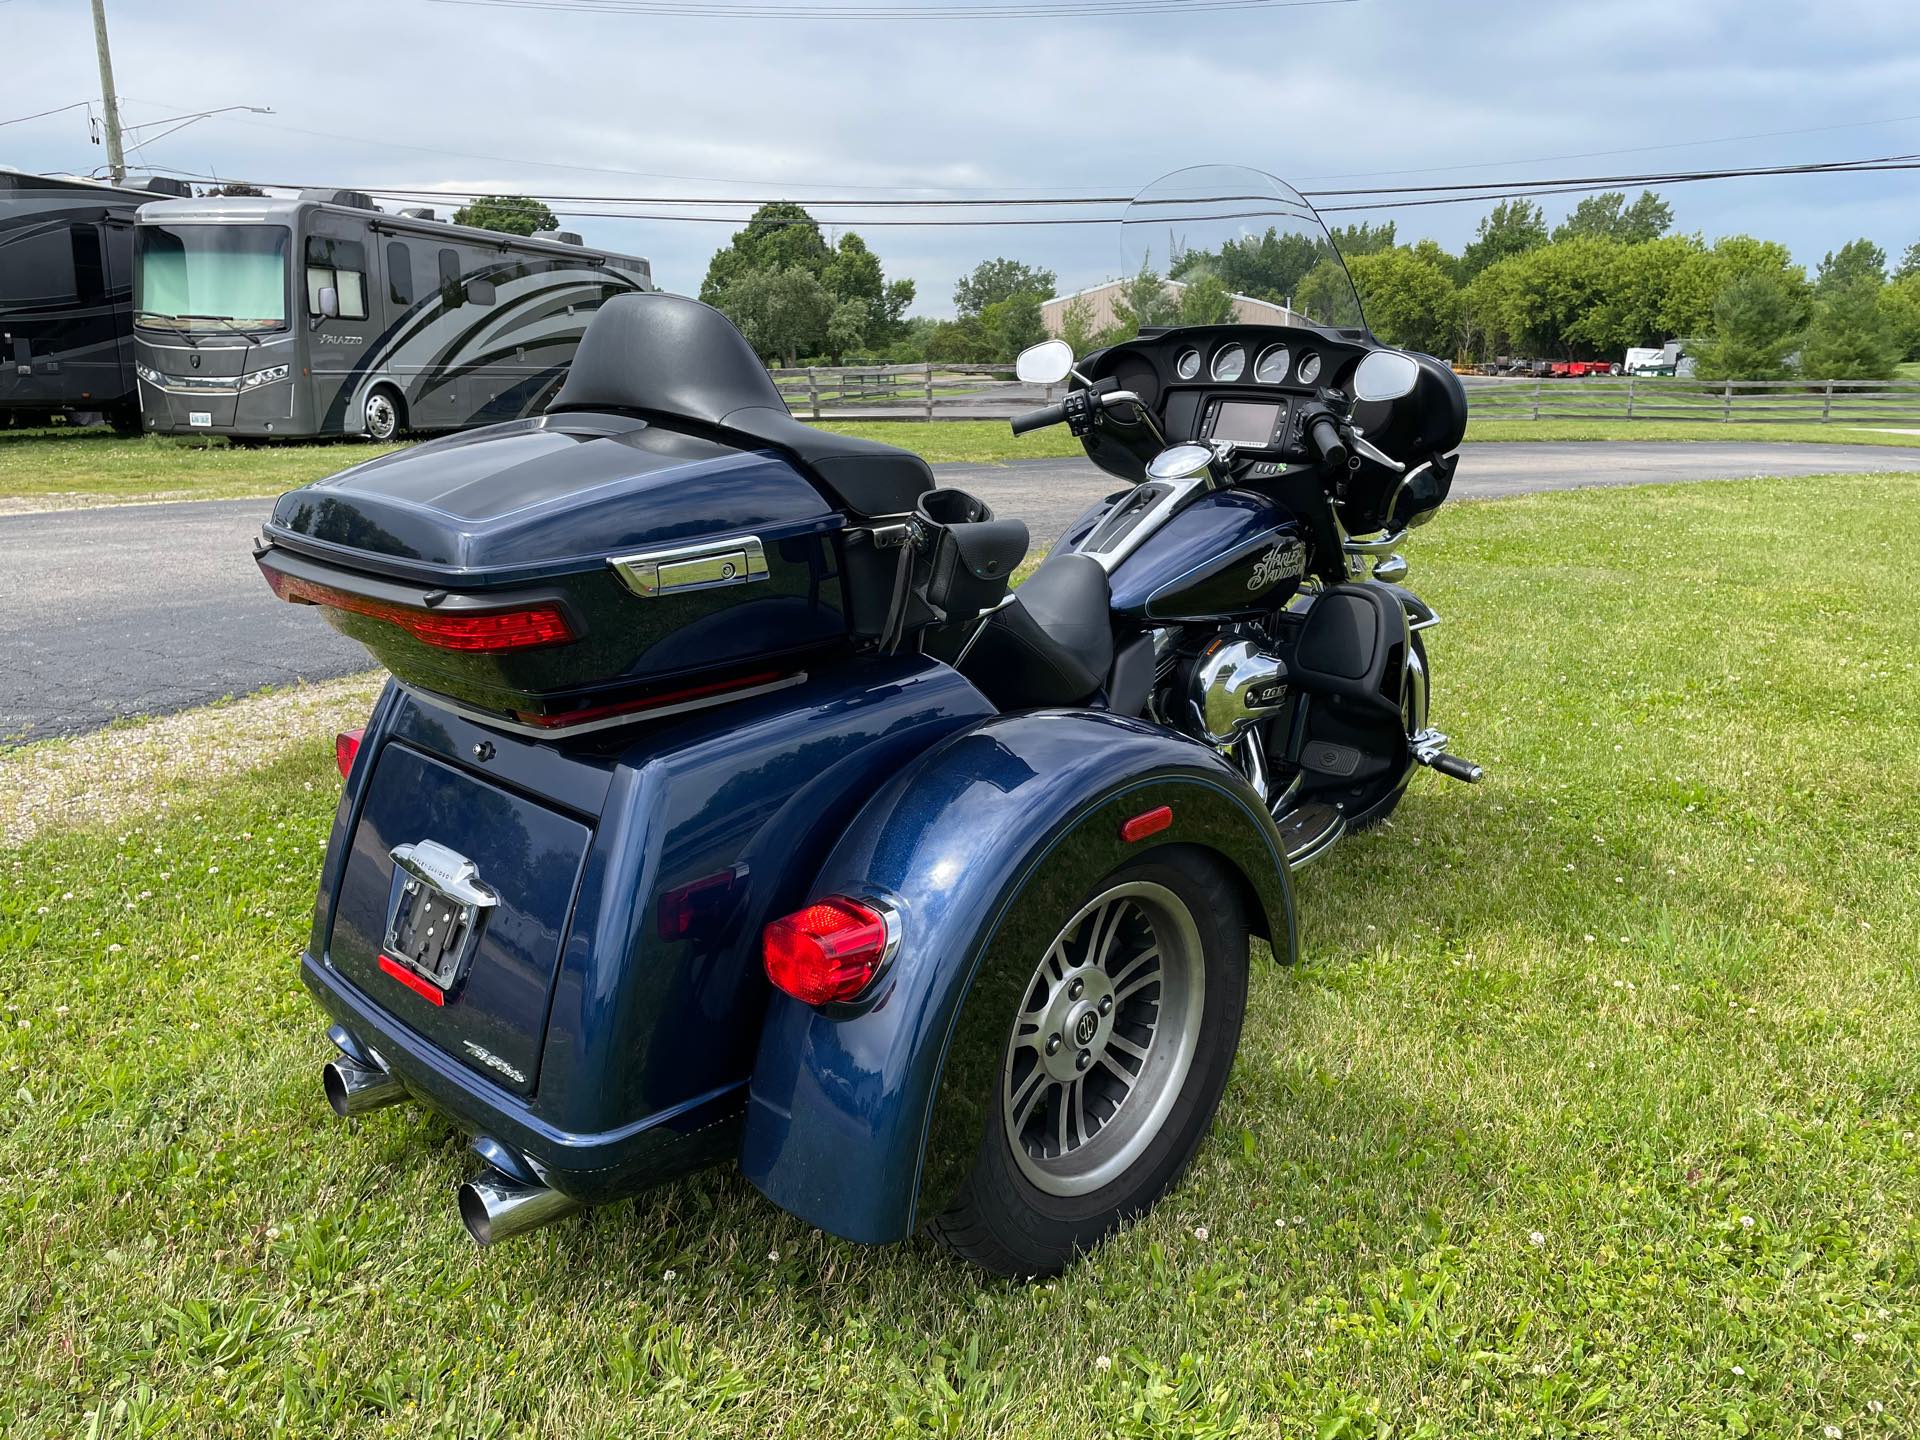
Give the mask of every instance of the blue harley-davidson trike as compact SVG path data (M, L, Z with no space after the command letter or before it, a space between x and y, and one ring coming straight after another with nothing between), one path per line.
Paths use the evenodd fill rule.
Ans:
M1449 367L1372 341L1338 253L1310 205L1270 177L1213 168L1169 176L1134 202L1125 225L1182 246L1166 295L1188 318L1078 358L1056 340L1020 357L1021 379L1065 388L1014 429L1065 423L1120 487L1078 520L1016 590L1028 533L901 450L797 423L756 355L716 309L666 293L618 297L600 309L547 413L386 454L280 499L256 557L272 586L364 643L393 675L362 734L341 739L345 776L302 974L333 1023L324 1091L343 1117L414 1097L469 1130L482 1167L457 1196L464 1223L482 1245L710 1163L733 1160L773 1203L840 1237L884 1243L923 1229L972 1262L1012 1275L1053 1273L1169 1189L1204 1139L1236 1053L1255 935L1284 963L1297 953L1289 871L1392 811L1419 766L1477 779L1429 725L1428 607L1402 586L1398 541L1446 499L1467 410ZM1254 253L1293 258L1301 279L1288 306L1235 294L1230 280Z

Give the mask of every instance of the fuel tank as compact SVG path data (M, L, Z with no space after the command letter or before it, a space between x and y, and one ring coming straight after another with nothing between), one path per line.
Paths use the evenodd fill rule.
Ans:
M1208 494L1178 513L1114 568L1110 579L1114 612L1146 620L1189 622L1255 618L1285 603L1299 587L1308 556L1304 532L1289 511L1271 499L1251 491L1227 490Z

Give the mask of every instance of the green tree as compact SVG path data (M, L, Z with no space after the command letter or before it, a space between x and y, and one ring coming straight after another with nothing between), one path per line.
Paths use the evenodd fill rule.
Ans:
M862 349L867 344L867 335L872 316L868 303L857 297L839 301L829 316L825 333L825 348L830 361L836 365L841 364L848 353Z
M1887 288L1886 295L1887 302L1894 314L1903 358L1909 360L1920 359L1920 269L1904 270Z
M1329 255L1322 259L1299 283L1292 296L1292 309L1317 323L1333 326L1345 326L1358 323L1354 312L1354 293L1346 271L1339 261Z
M1729 281L1712 306L1710 333L1693 351L1699 379L1780 379L1787 375L1786 359L1798 343L1807 317L1803 293L1776 267L1753 268Z
M1042 301L1052 297L1056 286L1055 272L1003 257L981 262L955 285L954 300L957 312L962 317L979 316L991 305L1024 293L1034 294Z
M1920 241L1915 241L1906 251L1895 274L1895 278L1903 280L1920 274Z
M1083 295L1076 295L1066 306L1062 315L1061 338L1068 344L1076 357L1085 356L1096 347L1095 313L1091 302Z
M1177 304L1162 277L1151 268L1150 257L1143 257L1141 268L1136 275L1124 282L1113 304L1115 323L1100 339L1109 344L1140 334L1143 327L1173 324L1177 319Z
M1183 285L1178 294L1177 322L1182 325L1208 325L1229 323L1233 316L1233 299L1225 284L1213 273L1202 273Z
M1859 281L1870 280L1876 286L1884 284L1886 277L1886 253L1864 237L1847 243L1837 251L1827 253L1818 268L1814 287L1820 294L1825 295L1847 288Z
M1462 276L1469 280L1496 263L1547 244L1549 238L1542 207L1523 199L1499 202L1479 223L1475 240L1466 247L1461 260Z
M1874 274L1863 271L1847 281L1821 284L1801 354L1800 372L1809 379L1891 379L1902 356L1901 316L1887 300L1885 286Z
M1262 236L1248 236L1226 241L1217 252L1183 249L1170 266L1169 278L1188 282L1204 272L1215 275L1230 292L1281 303L1287 302L1301 282L1323 257L1324 244L1318 238L1296 232L1283 233L1271 226Z
M1571 336L1607 359L1622 356L1627 348L1661 343L1675 336L1693 334L1707 324L1711 305L1689 313L1680 288L1694 256L1705 249L1700 240L1692 236L1669 236L1637 243L1613 245L1604 282L1590 309L1569 328Z
M1349 262L1358 256L1371 254L1393 248L1396 242L1396 225L1393 220L1378 223L1358 222L1350 225L1334 227L1330 233L1340 255Z
M857 302L866 315L861 327L865 345L883 346L891 343L901 332L902 316L914 297L916 287L910 278L886 282L880 261L857 233L844 233L820 266L820 280L837 302Z
M816 276L800 264L781 270L752 270L735 278L722 293L719 306L763 360L777 360L791 368L802 354L815 353L826 341L828 327L836 308L832 297Z
M931 362L969 363L986 357L989 343L979 317L966 317L958 320L936 322L927 333L925 356Z
M1556 242L1584 237L1614 240L1624 244L1634 244L1652 240L1664 235L1672 224L1672 207L1651 190L1644 190L1630 206L1623 192L1611 191L1585 197L1578 202L1563 223L1553 231L1551 239Z
M1452 354L1457 335L1459 298L1450 267L1443 264L1444 251L1436 257L1437 245L1425 251L1411 247L1398 246L1352 257L1348 265L1374 335L1386 343L1438 355Z
M986 342L986 352L970 357L977 360L1012 360L1024 349L1045 339L1047 334L1042 315L1042 297L1037 291L1023 290L988 304L977 318Z
M500 232L526 236L542 230L555 230L559 223L552 211L540 200L522 196L480 197L457 210L452 223Z

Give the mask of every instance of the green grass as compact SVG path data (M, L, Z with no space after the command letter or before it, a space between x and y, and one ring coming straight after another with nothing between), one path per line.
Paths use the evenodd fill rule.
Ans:
M60 427L41 431L0 432L0 500L43 501L54 506L160 500L234 498L279 494L391 449L353 441L238 448L213 437L119 437L109 429Z
M1448 620L1432 637L1437 719L1490 774L1474 791L1421 776L1391 829L1349 841L1298 881L1304 963L1256 969L1242 1050L1215 1129L1184 1184L1154 1213L1054 1284L1025 1289L986 1280L920 1244L865 1251L778 1214L732 1172L715 1172L481 1253L459 1231L450 1188L472 1165L452 1127L408 1106L342 1124L320 1102L321 1020L294 975L337 783L324 736L275 769L178 793L166 818L43 834L0 864L0 1433L12 1437L266 1435L1491 1437L1910 1436L1920 1429L1920 1022L1914 940L1920 928L1920 701L1909 596L1890 582L1920 521L1917 477L1846 477L1576 493L1456 506L1419 536L1415 578Z
M0 502L41 502L54 506L161 500L232 498L277 495L382 452L383 448L353 441L238 448L219 440L166 437L119 438L106 430L63 429L0 434ZM1920 438L1836 427L1742 424L1516 420L1473 423L1468 438L1474 441L1637 440L1810 441L1864 445L1911 446ZM1014 438L1004 421L830 422L827 428L908 448L935 462L1005 463L1028 459L1078 457L1082 448L1062 426Z
M1895 378L1910 380L1920 379L1920 361L1909 361L1897 365L1895 371Z

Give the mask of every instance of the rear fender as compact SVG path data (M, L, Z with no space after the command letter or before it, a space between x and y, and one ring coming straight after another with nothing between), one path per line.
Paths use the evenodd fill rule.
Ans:
M1250 928L1269 937L1276 958L1290 962L1296 952L1293 906L1282 842L1269 816L1241 775L1215 752L1144 722L1092 711L1046 711L988 718L921 756L870 800L821 868L811 893L879 896L901 912L899 948L870 993L845 1006L816 1009L775 993L765 1020L742 1144L742 1171L775 1203L820 1228L868 1244L903 1239L921 1217L943 1210L977 1149L1010 1017L1039 956L1096 882L1119 865L1166 845L1197 847L1215 855L1240 882ZM1173 813L1169 826L1132 844L1120 836L1123 821L1165 805Z

